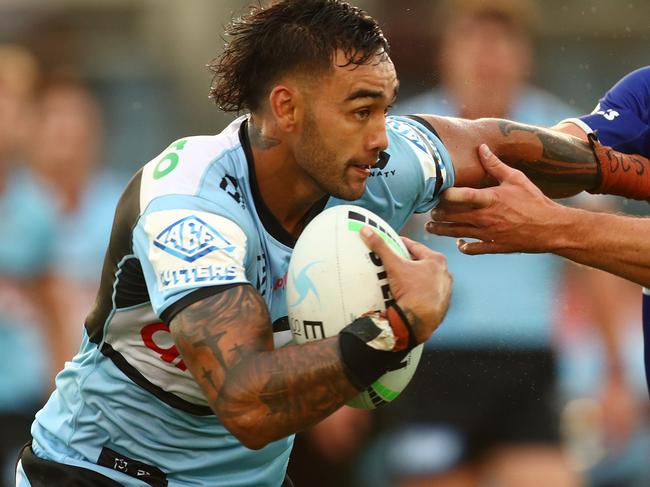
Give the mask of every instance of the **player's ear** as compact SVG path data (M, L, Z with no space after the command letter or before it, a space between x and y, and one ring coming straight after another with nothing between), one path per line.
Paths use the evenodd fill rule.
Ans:
M301 103L301 94L298 89L290 84L277 84L271 91L268 98L270 111L274 118L278 127L285 131L292 131L296 125L299 115Z

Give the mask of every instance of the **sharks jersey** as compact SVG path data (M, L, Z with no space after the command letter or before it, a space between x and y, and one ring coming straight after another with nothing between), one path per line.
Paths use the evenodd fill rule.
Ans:
M175 142L133 176L118 205L97 300L86 321L84 339L79 353L56 378L56 390L35 419L32 429L34 453L41 458L94 470L124 485L240 487L279 486L284 477L293 437L284 438L256 451L245 448L216 418L174 345L168 323L179 310L230 285L245 283L254 286L267 303L273 322L276 347L286 343L291 337L286 318L285 282L294 240L276 221L259 196L247 134L247 117L241 117L216 136L188 137ZM366 192L354 203L376 212L398 230L413 212L425 212L434 206L441 191L453 184L454 174L449 155L431 127L418 118L390 117L386 120L389 146L367 181ZM315 208L314 214L326 207L351 202L326 197Z

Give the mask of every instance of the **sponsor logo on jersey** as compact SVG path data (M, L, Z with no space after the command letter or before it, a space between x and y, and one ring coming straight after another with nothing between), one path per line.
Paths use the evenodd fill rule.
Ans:
M181 219L166 228L155 237L153 244L169 254L191 263L204 256L216 250L232 253L236 247L222 236L219 232L197 216L192 215Z
M591 114L595 114L603 116L606 120L611 121L612 121L619 116L621 116L619 112L613 109L611 109L603 110L600 105L599 103Z
M428 153L427 148L423 141L421 137L414 128L410 125L401 121L393 119L391 119L386 122L394 131L411 142L415 146L425 153Z
M221 265L214 264L208 265L181 268L161 271L159 274L160 286L164 289L193 284L198 284L224 282L230 281L239 276L239 267L235 265Z
M264 297L266 294L267 270L267 262L266 253L262 252L256 256L257 266L256 290Z
M283 276L276 279L273 285L273 291L276 291L282 289L286 286L288 274L286 272Z
M419 149L414 151L419 161L424 173L425 181L431 178L437 177L437 170L442 168L440 176L445 180L446 176L442 162L442 158L438 149L428 136L415 126L395 119L390 119L387 123L395 132L409 141L413 147ZM384 172L384 173L385 178L390 176Z
M390 170L386 170L386 167L391 156L386 152L382 150L379 155L378 159L375 165L371 169L370 177L389 177L395 175L396 171L395 169Z
M243 210L246 207L241 194L239 190L239 185L237 179L227 173L221 180L219 187L224 191L240 205Z

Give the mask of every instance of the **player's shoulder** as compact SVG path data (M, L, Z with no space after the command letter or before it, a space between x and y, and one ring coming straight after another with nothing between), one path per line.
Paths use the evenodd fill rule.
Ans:
M141 207L146 206L149 202L158 197L168 195L198 195L205 183L208 172L213 171L220 173L237 173L245 170L245 155L239 137L239 131L243 118L239 118L233 122L220 133L215 135L204 135L183 137L173 142L156 157L147 163L142 169L140 193Z
M650 66L645 66L629 73L623 77L620 81L617 82L613 89L617 89L618 88L635 91L640 89L647 91L650 89Z
M387 151L392 157L415 156L414 160L418 160L424 167L428 167L432 164L437 165L441 164L443 156L440 151L443 149L443 144L433 126L424 119L420 117L412 115L406 116L389 116L386 120L386 127L389 141L389 145Z
M633 71L622 78L610 89L600 103L603 106L607 106L632 109L640 113L647 112L650 107L650 66L646 66Z
M408 142L421 150L426 152L428 148L426 142L428 140L439 140L438 136L433 126L424 119L415 115L394 115L386 117L386 127L389 138L391 141L396 139Z

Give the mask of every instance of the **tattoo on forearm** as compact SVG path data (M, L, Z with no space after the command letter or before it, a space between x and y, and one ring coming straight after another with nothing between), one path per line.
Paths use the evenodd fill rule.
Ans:
M516 167L524 171L530 177L538 181L557 181L558 175L562 176L564 182L576 183L588 187L592 185L597 175L597 166L595 156L590 146L587 142L542 128L501 120L498 125L501 132L506 137L517 132L526 132L536 137L536 144L539 153L533 154L532 151L517 159L510 158L509 162Z
M224 388L218 399L221 403L221 418L229 418L250 414L252 410L261 410L262 414L273 419L266 424L268 428L274 429L274 436L281 437L309 426L340 407L354 389L345 376L340 362L337 341L333 338L309 343L305 345L285 348L275 352L262 354L249 364L230 370L232 376L228 378L229 388ZM234 396L246 400L234 400Z
M272 137L266 136L263 134L260 127L256 125L251 121L248 125L249 138L252 146L261 149L268 149L272 147L276 146L280 144L280 140Z
M337 338L320 340L300 346L290 346L273 352L271 322L265 302L251 286L234 287L187 307L172 320L172 329L179 348L192 359L185 358L211 404L222 420L245 418L255 415L273 418L266 425L277 439L309 426L339 407L356 392L346 377L339 355Z
M642 176L645 174L646 166L649 162L648 159L645 159L638 155L625 155L608 148L600 148L601 157L605 159L608 162L609 172L613 174L620 170L626 173L631 171L635 172L637 176Z

